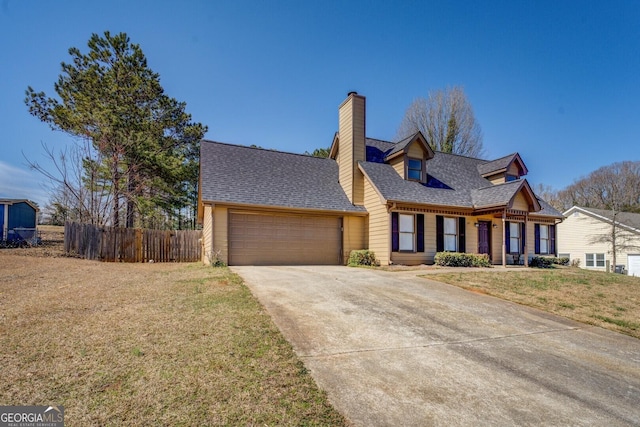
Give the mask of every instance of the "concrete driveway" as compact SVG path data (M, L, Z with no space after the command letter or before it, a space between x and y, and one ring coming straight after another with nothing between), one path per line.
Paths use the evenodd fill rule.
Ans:
M333 405L354 424L360 426L498 425L617 426L640 425L640 340L579 323L490 297L418 277L419 272L387 272L357 268L313 266L309 267L233 267L266 308L322 389L326 390Z

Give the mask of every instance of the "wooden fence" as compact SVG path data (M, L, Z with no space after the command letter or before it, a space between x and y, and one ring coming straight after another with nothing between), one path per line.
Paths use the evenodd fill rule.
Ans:
M170 231L158 230L129 229L109 227L102 227L86 224L67 222L65 226L64 242L66 254L78 255L87 259L111 262L193 262L201 260L201 244L202 232L191 230L174 230Z

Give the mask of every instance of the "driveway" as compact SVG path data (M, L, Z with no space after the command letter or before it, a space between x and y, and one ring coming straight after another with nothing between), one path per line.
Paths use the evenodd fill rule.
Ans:
M640 340L575 322L539 311L415 276L420 272L390 272L344 267L233 267L265 307L334 406L356 426L502 425L613 426L640 425Z

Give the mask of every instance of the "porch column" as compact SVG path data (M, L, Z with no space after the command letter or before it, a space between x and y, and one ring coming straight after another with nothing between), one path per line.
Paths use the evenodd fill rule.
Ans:
M526 238L527 233L528 217L528 213L525 213L524 222L524 233L525 235L523 237L525 242L524 249L524 257L525 255L524 262L524 266L528 268L528 241Z
M506 210L504 210L502 214L502 263L503 267L506 267Z

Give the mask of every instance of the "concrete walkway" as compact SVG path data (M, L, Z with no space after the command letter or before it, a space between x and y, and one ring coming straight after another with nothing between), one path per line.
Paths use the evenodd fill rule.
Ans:
M640 425L640 340L575 322L539 311L415 276L423 272L391 272L343 267L314 267L233 267L266 308L335 407L357 426L476 426L480 425L615 426Z

